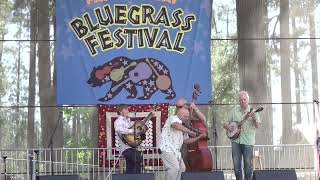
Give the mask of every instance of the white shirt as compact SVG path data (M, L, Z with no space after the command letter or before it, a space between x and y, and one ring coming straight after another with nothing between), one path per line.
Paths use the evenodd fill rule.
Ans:
M121 153L125 150L131 148L133 148L132 147L123 142L122 139L121 135L126 134L131 134L135 131L132 129L128 129L133 126L134 122L129 119L131 118L126 118L122 116L118 116L114 123L114 128L116 133L120 140L119 143L119 149L118 149Z
M172 124L176 122L177 122L182 125L182 121L175 115L176 116L172 116L167 119L163 128L162 129L160 143L159 147L161 151L165 152L174 153L178 159L179 158L181 157L181 153L180 151L183 144L184 139L186 139L188 138L188 134L182 132L171 127Z

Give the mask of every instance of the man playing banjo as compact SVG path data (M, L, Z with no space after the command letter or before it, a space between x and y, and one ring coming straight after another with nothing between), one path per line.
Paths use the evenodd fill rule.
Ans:
M227 131L227 134L239 128L240 132L239 136L235 138L231 138L228 136L231 140L232 144L232 156L234 168L234 172L237 180L241 180L243 179L241 166L242 156L244 161L244 170L245 180L251 180L253 171L252 165L253 153L253 146L255 143L255 137L256 129L260 126L261 122L258 113L253 111L253 110L249 105L249 94L245 91L241 91L239 94L239 98L240 106L237 106L232 109L225 118L225 122L223 126ZM236 124L236 127L233 125Z

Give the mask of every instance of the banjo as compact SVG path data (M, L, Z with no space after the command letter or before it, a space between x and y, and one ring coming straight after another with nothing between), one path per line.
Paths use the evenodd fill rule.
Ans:
M252 112L253 110L253 108L250 108L250 111L244 116L243 120L239 121L240 122L234 121L230 122L229 125L229 129L226 130L226 135L227 135L229 139L234 140L235 140L239 137L241 132L241 128L243 124L247 119L248 118L248 114ZM263 107L261 107L254 111L255 113L258 112L259 112L263 110Z

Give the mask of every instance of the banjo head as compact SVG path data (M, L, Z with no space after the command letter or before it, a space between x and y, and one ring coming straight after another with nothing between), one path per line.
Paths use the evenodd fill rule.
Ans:
M234 121L229 123L229 128L226 133L228 137L232 139L239 134L240 128L239 130L238 123Z

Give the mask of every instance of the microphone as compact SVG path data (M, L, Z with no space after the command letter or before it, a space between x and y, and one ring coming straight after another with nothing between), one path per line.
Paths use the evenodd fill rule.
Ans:
M317 100L313 100L314 103L319 104L319 101Z

